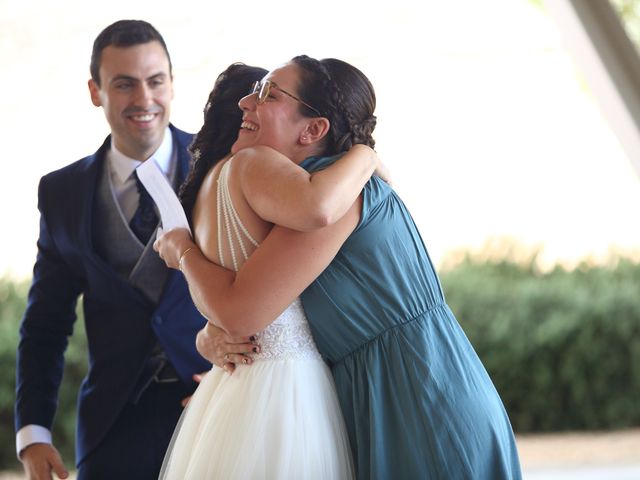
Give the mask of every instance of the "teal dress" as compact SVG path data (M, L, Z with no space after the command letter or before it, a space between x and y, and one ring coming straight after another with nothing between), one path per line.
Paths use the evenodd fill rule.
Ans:
M364 189L361 220L326 270L305 290L301 297L318 349L331 367L354 455L358 479L386 480L407 479L462 479L477 480L520 479L521 474L514 434L500 397L480 360L446 303L438 278L413 219L396 193L385 183L373 176ZM309 171L322 169L335 158L308 158L301 165Z

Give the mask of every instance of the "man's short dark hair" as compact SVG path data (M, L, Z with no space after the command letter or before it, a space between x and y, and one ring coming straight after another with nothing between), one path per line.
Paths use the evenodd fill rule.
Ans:
M167 56L169 63L169 71L172 72L172 66L170 56L165 41L159 32L148 22L141 20L120 20L105 28L94 41L90 65L90 71L92 79L100 86L99 70L101 61L101 56L104 49L109 46L120 47L128 47L147 43L153 41L158 41L162 46Z

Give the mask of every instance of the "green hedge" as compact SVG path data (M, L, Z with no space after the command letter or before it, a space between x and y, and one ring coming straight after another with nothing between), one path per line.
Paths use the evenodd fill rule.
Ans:
M470 257L440 273L447 300L487 368L504 402L516 432L610 429L640 426L640 337L640 264L621 259L605 266L582 265L571 272L558 268L546 273L537 271L535 255L526 261L476 260ZM13 408L15 381L15 359L19 322L23 312L28 284L0 279L0 357L3 367L0 372L0 470L19 468L14 451ZM86 345L82 323L78 323L67 354L67 362L54 434L54 440L70 469L73 464L73 446L75 415L75 401L79 384L86 370Z
M468 257L465 261L441 275L444 291L450 305L486 367L498 390L517 432L610 429L640 425L640 299L640 265L621 258L607 266L582 265L570 272L558 267L547 273L537 272L535 258L523 265L507 261L478 262Z
M15 397L15 355L18 342L18 329L25 308L29 282L14 282L7 279L0 279L0 359L2 367L0 374L0 470L17 470L22 468L16 457L13 408ZM54 429L52 433L55 445L59 450L68 469L74 469L74 449L76 398L80 383L87 370L86 340L81 310L78 308L78 320L66 354L66 362Z

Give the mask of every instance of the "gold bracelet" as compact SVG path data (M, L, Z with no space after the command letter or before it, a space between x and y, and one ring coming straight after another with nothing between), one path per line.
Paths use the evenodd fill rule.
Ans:
M193 249L193 247L188 247L181 255L178 262L178 268L182 273L182 263L184 258L187 253Z

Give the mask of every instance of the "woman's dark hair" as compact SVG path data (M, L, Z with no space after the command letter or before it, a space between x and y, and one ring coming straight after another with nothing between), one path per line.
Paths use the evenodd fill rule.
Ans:
M158 41L161 45L166 53L169 64L169 72L172 73L172 68L171 59L165 42L161 34L148 22L141 20L120 20L106 27L97 37L94 42L92 52L90 64L90 71L93 81L100 87L99 71L102 53L105 48L109 46L118 47L129 47L154 41Z
M353 144L365 144L374 149L375 143L372 134L376 124L375 110L376 100L374 89L367 77L357 68L343 61L331 58L318 60L302 55L291 60L302 69L302 76L298 91L300 98L315 108L330 121L331 127L325 141L323 155L334 155L349 150ZM301 114L314 117L314 112L301 104Z
M189 147L193 161L192 167L187 178L181 187L179 195L188 219L191 224L192 211L200 187L207 173L216 163L230 153L232 145L236 140L242 120L242 112L238 105L240 99L249 94L253 83L262 79L269 72L264 69L235 62L219 75L210 94L204 110L204 124Z

